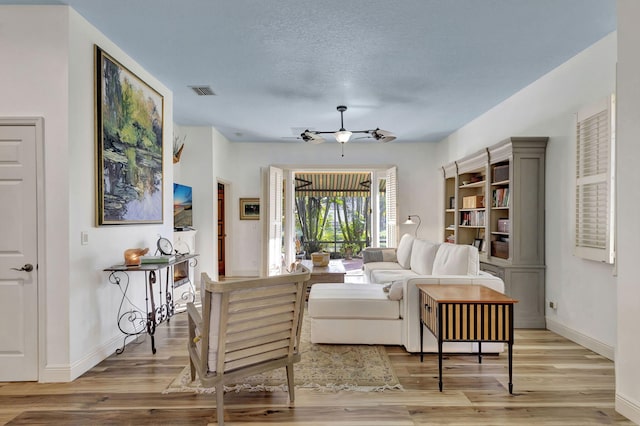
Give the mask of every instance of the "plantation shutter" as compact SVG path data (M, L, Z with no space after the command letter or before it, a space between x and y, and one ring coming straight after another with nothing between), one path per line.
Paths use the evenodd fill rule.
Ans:
M397 222L397 209L396 205L397 201L397 167L394 166L386 170L386 223L387 247L397 247L398 240L397 229L398 229Z
M283 176L283 170L272 166L269 169L268 207L268 216L267 220L268 224L268 275L276 275L282 273L282 224Z
M615 99L613 95L593 105L584 108L577 113L576 138L576 169L575 256L608 263L613 263L615 258L614 245L614 187L613 183L614 173L614 147Z

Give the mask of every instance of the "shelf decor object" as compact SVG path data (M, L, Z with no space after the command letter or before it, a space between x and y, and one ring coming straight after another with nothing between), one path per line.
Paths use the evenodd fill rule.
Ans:
M95 91L96 95L95 126L96 154L96 221L98 226L132 224L163 224L163 96L122 65L96 45L95 50Z
M147 248L132 248L130 249L126 249L124 253L124 261L126 266L139 266L141 263L141 258L150 250Z

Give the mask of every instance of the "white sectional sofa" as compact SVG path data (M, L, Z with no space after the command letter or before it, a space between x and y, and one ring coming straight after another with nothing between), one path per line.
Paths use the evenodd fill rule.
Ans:
M403 345L408 352L420 352L420 328L417 284L480 284L504 293L504 282L499 278L485 273L479 270L478 250L472 246L433 242L415 238L408 234L404 234L397 249L365 249L364 273L368 282L364 284L315 284L310 290L308 312L311 322L311 342L316 343L326 343ZM443 344L443 351L464 353L477 352L477 343L451 342ZM423 350L427 352L437 352L437 340L425 327ZM495 353L504 351L503 343L483 343L482 350L486 353Z

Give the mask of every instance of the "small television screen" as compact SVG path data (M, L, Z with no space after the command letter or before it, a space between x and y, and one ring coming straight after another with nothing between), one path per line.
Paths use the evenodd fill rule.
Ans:
M174 229L179 230L189 229L193 226L192 205L192 187L175 183L174 184L173 194L174 198Z

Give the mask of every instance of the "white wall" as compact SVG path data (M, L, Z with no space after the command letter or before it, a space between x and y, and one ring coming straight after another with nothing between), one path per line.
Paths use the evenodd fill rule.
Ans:
M53 308L46 310L47 344L45 351L48 368L69 366L69 273L68 232L69 194L67 170L70 164L68 142L69 136L67 104L69 95L68 76L68 14L66 8L54 7L31 7L1 6L0 25L2 32L0 39L0 52L2 59L0 70L0 115L5 117L34 116L44 117L44 154L45 186L52 189L45 193L45 212L48 224L55 224L44 230L46 243L46 259L38 259L41 291L46 291L46 303Z
M619 231L617 244L618 252L617 314L616 381L616 410L640 425L640 368L638 364L640 357L640 342L638 330L638 314L640 310L640 286L638 282L638 269L640 224L638 217L640 190L638 183L638 160L640 156L640 122L638 114L640 103L640 56L637 49L640 44L640 28L638 24L640 17L640 3L635 0L618 0L618 9L618 73L617 110L618 114L617 135L617 150L618 172L617 178L618 198L617 214Z
M39 291L45 292L46 304L41 310L45 317L43 360L45 364L40 374L39 381L61 381L72 380L112 353L116 346L122 344L122 336L116 327L116 316L121 294L117 288L109 283L103 268L122 262L124 249L132 247L154 247L158 234L168 235L172 232L171 189L172 177L171 158L171 143L166 145L164 189L169 198L164 210L166 225L152 225L95 227L94 78L93 44L96 43L164 95L165 108L164 137L171 142L172 126L172 93L74 11L66 6L0 6L0 48L3 63L0 69L0 116L44 116L45 176L45 230L45 259L39 259L40 273ZM89 233L89 244L84 246L79 243L82 230Z
M476 119L445 139L440 150L443 154L442 163L448 162L511 136L550 136L546 157L546 300L558 303L557 310L546 309L547 327L596 351L612 358L615 345L616 283L612 266L575 258L572 253L572 236L575 164L574 114L579 108L615 91L616 49L616 34L612 33L603 39Z
M117 287L108 283L107 274L100 271L105 267L123 262L124 249L135 247L149 247L152 254L155 250L158 235L171 237L173 213L172 204L172 159L173 107L172 94L163 84L150 74L82 17L74 9L69 9L69 82L69 141L68 160L73 166L69 171L70 208L68 237L70 253L69 301L70 305L70 359L73 377L79 375L105 357L113 353L113 346L122 344L122 335L116 327L116 316L121 295ZM164 97L163 134L164 142L164 225L95 226L95 188L94 87L94 43L99 46ZM143 307L144 295L143 284L143 275L131 273L132 283L130 293ZM80 245L80 235L83 230L89 233L89 245Z
M200 274L205 271L212 278L216 279L218 270L217 260L218 256L217 243L217 184L218 180L226 181L227 170L233 170L233 164L229 159L229 141L214 128L206 127L176 126L176 134L186 137L180 162L174 165L174 182L191 186L193 190L193 214L194 228L198 231L196 235L196 246L195 250L199 255L194 277L196 286L200 283Z

